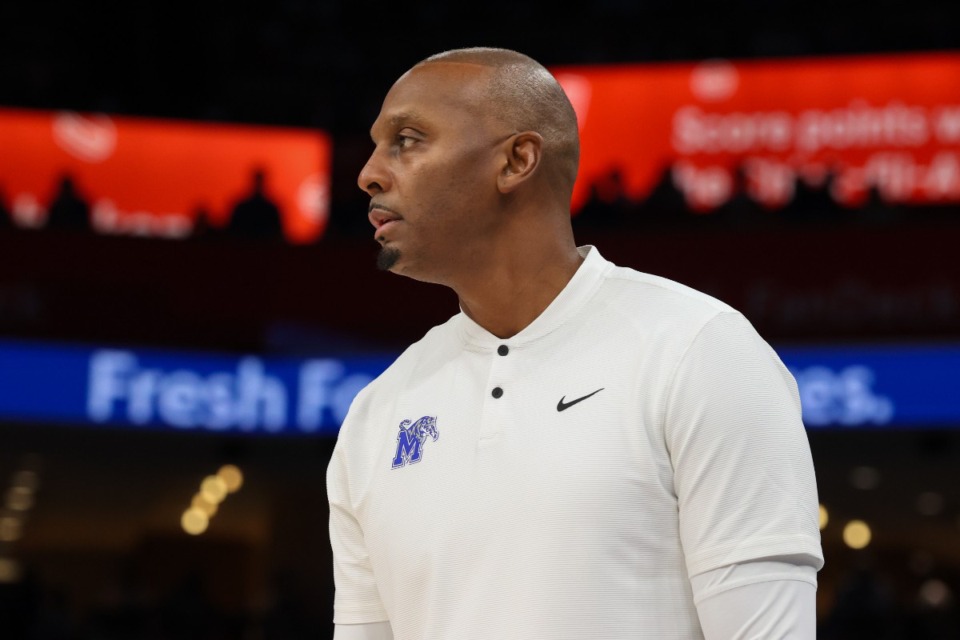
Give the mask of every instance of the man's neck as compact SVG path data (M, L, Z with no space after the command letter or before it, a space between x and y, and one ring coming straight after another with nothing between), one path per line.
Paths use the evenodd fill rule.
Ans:
M497 337L508 338L517 334L538 318L567 285L583 261L574 244L566 248L538 253L530 251L516 253L493 260L489 268L475 274L460 286L454 287L459 297L461 309L476 323Z

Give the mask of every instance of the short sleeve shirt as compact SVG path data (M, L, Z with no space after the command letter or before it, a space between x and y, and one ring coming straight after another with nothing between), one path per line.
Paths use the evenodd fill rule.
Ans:
M689 577L726 565L788 554L819 569L822 564L815 476L795 382L774 351L740 313L716 299L675 282L611 264L593 247L580 247L585 260L563 291L534 322L512 338L498 339L462 313L430 331L357 396L342 427L327 473L336 589L334 622L344 624L389 620L396 640L579 639L583 637L688 639L701 637Z

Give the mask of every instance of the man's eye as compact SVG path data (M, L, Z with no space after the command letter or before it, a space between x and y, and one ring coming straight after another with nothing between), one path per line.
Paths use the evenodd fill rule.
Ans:
M416 139L410 136L398 134L396 138L396 143L399 148L403 149L408 148L413 145L416 141Z

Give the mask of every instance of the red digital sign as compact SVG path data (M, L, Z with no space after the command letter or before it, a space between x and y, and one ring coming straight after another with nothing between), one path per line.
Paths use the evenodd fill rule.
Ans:
M202 229L272 229L290 243L309 243L322 236L328 220L331 142L323 131L276 127L231 125L64 112L0 109L0 192L18 226L37 228L50 224L52 203L67 190L86 204L89 227L99 233L174 238L188 237ZM257 220L257 215L273 218Z
M573 102L580 122L582 146L581 168L574 196L574 212L584 205L593 186L615 172L627 196L639 200L646 198L662 176L669 175L694 210L708 211L726 202L734 193L738 177L743 175L749 196L775 210L792 199L798 179L816 188L825 185L837 203L858 206L872 189L889 202L960 202L960 54L915 54L806 59L742 61L710 60L701 62L606 66L571 66L552 69Z

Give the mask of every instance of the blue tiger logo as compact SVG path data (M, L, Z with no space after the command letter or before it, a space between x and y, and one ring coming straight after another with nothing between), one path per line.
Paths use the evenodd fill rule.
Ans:
M399 426L400 431L397 437L397 446L392 468L398 468L408 464L413 464L421 461L423 444L430 436L434 442L438 439L439 435L436 423L436 416L424 416L411 424L411 420L403 420Z

